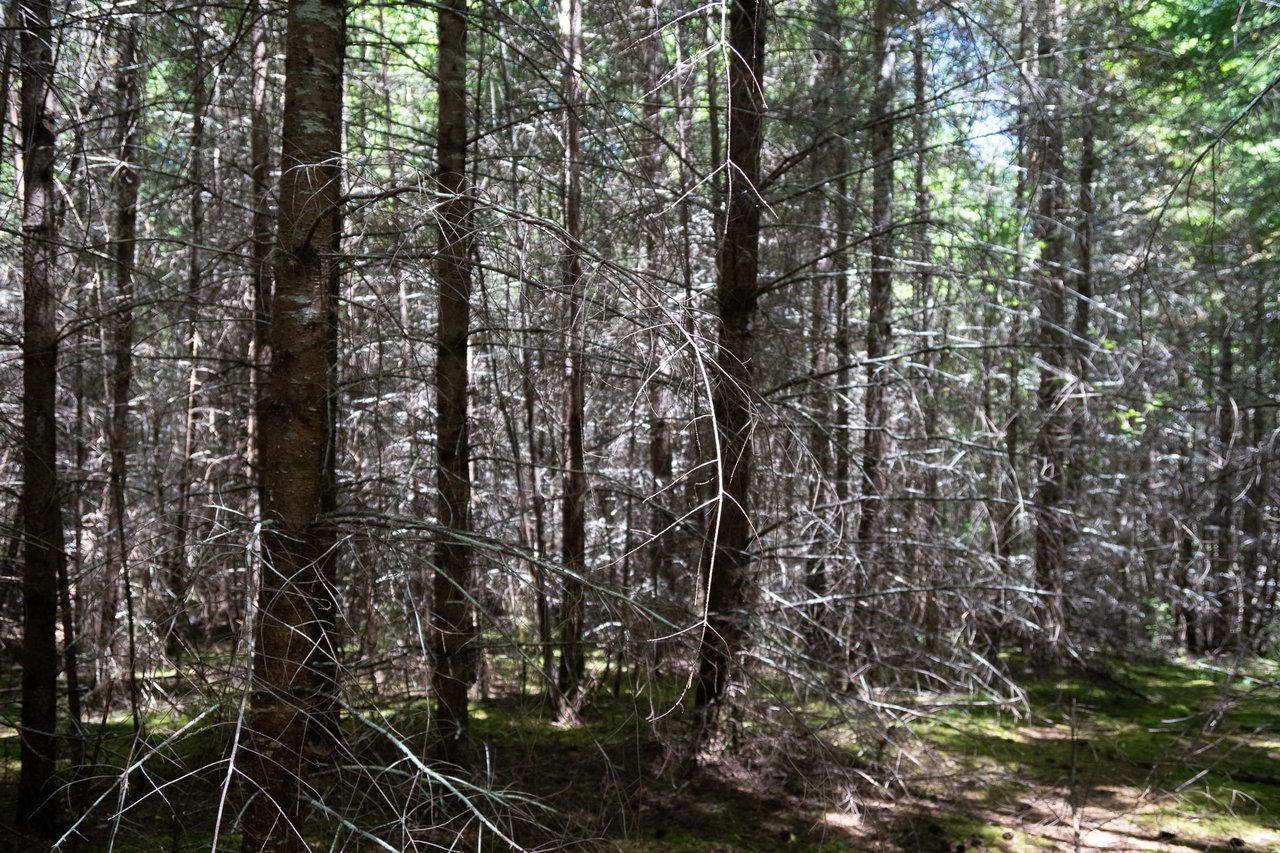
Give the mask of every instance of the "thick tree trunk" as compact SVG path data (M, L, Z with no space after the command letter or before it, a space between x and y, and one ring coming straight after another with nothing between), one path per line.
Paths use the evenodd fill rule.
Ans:
M466 78L467 0L446 0L439 6L437 181L441 198L436 274L440 290L437 335L437 460L438 516L443 527L436 545L432 649L435 665L432 681L437 717L437 758L451 764L464 764L468 711L468 691L475 680L474 621L471 605L471 549L465 538L469 528L470 481L467 418L469 384L467 358L470 317L471 269L471 206L466 183L467 127Z
M58 574L65 557L56 457L56 400L58 336L54 162L55 146L53 83L54 67L50 4L45 0L19 2L18 24L21 28L21 142L24 168L22 174L23 348L22 486L20 500L23 536L23 657L20 764L16 821L17 828L46 836L55 831L59 815L59 787L55 779L58 655L56 638Z
M585 310L581 252L581 164L580 143L581 121L582 13L580 0L561 0L560 23L562 42L562 122L564 138L563 215L565 242L561 262L565 308L564 471L562 477L563 502L562 558L566 573L559 619L561 651L557 684L563 701L571 702L576 696L586 664L582 645L584 625L585 521L586 481L584 451L584 388Z
M767 5L759 0L738 0L730 10L730 59L725 216L718 256L718 340L716 381L713 390L718 496L708 532L710 544L701 567L707 619L702 631L695 695L695 751L707 746L717 730L738 666L736 658L744 651L750 635L750 619L756 596L751 564L753 530L749 510L754 463L752 450L754 375L753 325L759 296L758 278L761 202L758 196L764 103L763 92Z
M300 851L307 848L302 836L307 753L326 740L334 653L330 630L334 602L324 570L334 539L324 514L329 497L334 419L331 375L337 312L333 290L340 241L340 168L346 9L342 0L291 0L288 10L276 293L270 329L271 362L260 410L264 435L262 450L263 554L256 631L252 731L253 758L246 768L254 787L244 821L243 851Z

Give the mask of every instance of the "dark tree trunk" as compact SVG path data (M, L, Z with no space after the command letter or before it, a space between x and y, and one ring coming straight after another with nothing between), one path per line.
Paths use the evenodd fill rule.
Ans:
M44 0L26 0L19 4L18 23L21 29L21 141L23 164L22 250L23 270L23 401L22 446L23 477L20 500L23 536L23 659L20 763L16 821L17 828L46 836L55 831L59 816L59 793L55 775L57 752L56 725L58 654L56 638L58 575L65 557L56 457L56 398L58 337L54 161L55 145L53 84L54 66L50 4Z
M1037 10L1039 36L1038 77L1041 101L1038 121L1037 168L1039 200L1033 231L1042 248L1035 270L1035 282L1040 291L1038 346L1041 364L1037 400L1039 423L1035 444L1040 470L1034 504L1036 528L1034 550L1035 583L1040 591L1037 653L1053 659L1062 653L1066 644L1065 567L1066 524L1061 505L1066 488L1065 459L1068 432L1061 405L1067 388L1066 369L1071 340L1065 324L1065 239L1060 198L1063 173L1060 82L1057 52L1060 14L1057 0L1040 0Z
M471 263L471 206L466 184L467 126L466 80L467 0L446 0L439 6L437 181L441 199L436 274L440 291L436 377L437 407L437 460L438 516L443 527L436 545L432 650L435 664L432 681L437 717L437 758L451 764L463 764L468 720L468 691L475 680L474 617L471 606L471 549L465 538L469 528L470 476L467 422L468 382L467 352L470 322Z
M749 511L754 463L752 450L754 375L753 325L759 296L758 278L761 202L758 196L764 108L763 92L767 5L759 0L740 0L732 5L729 18L730 34L729 102L726 130L728 136L724 225L718 255L718 333L717 370L712 402L718 449L715 460L719 494L707 534L712 546L706 549L701 569L707 619L702 631L695 695L695 749L701 749L716 732L738 665L735 659L746 647L756 590L750 564L753 532Z
M175 546L168 566L167 579L171 610L166 641L166 652L173 658L180 656L184 645L190 641L185 600L193 563L191 556L192 504L195 470L193 460L199 417L198 397L201 381L200 363L201 348L199 304L204 286L205 198L207 191L204 169L205 124L209 98L207 83L208 72L204 52L205 31L202 10L197 6L192 19L192 67L190 80L192 103L191 129L189 139L189 245L187 283L184 304L184 344L188 371L177 499L174 524Z
M1023 421L1021 384L1023 336L1022 321L1023 312L1014 310L1007 345L1006 379L1008 386L1008 416L1004 424L1005 463L1008 472L1001 484L1007 479L1012 481L1014 496L1008 496L1003 488L998 492L994 514L997 520L993 546L994 555L1005 576L1012 576L1014 551L1019 546L1017 524L1019 497L1015 504L1023 441ZM1017 63L1018 67L1017 142L1017 176L1015 184L1015 208L1020 220L1032 220L1028 177L1034 165L1035 132L1032 126L1033 90L1037 71L1032 50L1033 0L1021 0ZM1026 229L1020 227L1017 232L1012 268L1014 287L1011 301L1022 301L1021 284L1026 278ZM992 646L999 646L1002 614L997 614Z
M584 625L583 575L586 570L585 547L585 505L587 489L584 454L584 383L585 313L580 242L581 234L581 170L580 139L581 123L582 13L580 0L561 0L560 19L562 42L562 123L564 136L563 217L565 244L561 261L565 308L566 355L565 360L563 509L562 557L566 573L559 619L561 650L557 682L563 701L570 702L576 697L586 664L582 644Z
M1209 520L1209 530L1205 540L1211 544L1211 570L1208 580L1211 611L1208 615L1208 635L1204 638L1207 650L1224 651L1234 644L1238 627L1236 586L1239 582L1237 571L1236 535L1233 516L1238 484L1233 452L1238 432L1238 407L1235 397L1235 322L1228 309L1224 317L1219 345L1216 390L1216 414L1217 452L1220 462L1217 466L1213 508Z
M672 517L666 506L673 475L673 438L670 420L673 403L669 371L663 362L663 330L667 322L665 301L667 293L660 277L667 225L663 220L663 147L660 90L664 71L656 35L660 30L660 0L651 0L644 7L644 31L638 34L642 48L642 96L645 100L642 160L644 191L649 194L649 203L644 213L645 273L652 286L653 347L645 391L648 414L650 491L649 524L650 537L646 555L652 593L656 597L663 596L662 585L667 584L667 592L672 593L673 551L672 536L668 530ZM655 665L660 662L661 644L652 644Z
M554 670L554 649L551 610L548 595L546 574L543 562L547 556L545 502L542 492L542 468L543 462L542 439L539 433L537 413L537 394L534 382L533 346L527 333L531 319L524 322L525 339L521 355L521 383L523 402L524 426L529 439L528 470L530 500L532 515L532 526L525 539L535 558L530 567L535 589L535 610L542 672L547 681L549 691L554 692L557 686ZM527 302L530 296L525 291L520 298Z
M1093 234L1096 209L1094 186L1099 163L1096 149L1097 99L1093 79L1091 62L1086 59L1081 66L1081 95L1083 99L1080 132L1081 139L1076 236L1078 270L1075 277L1075 295L1076 309L1073 325L1073 342L1077 355L1077 381L1083 383L1087 380L1090 363L1089 337L1094 286L1093 263Z
M914 285L917 316L921 319L922 340L930 342L930 353L925 357L922 384L926 388L921 416L922 450L927 454L935 444L941 405L941 390L935 376L943 363L941 348L946 346L945 308L937 309L933 288L932 248L929 235L930 197L928 186L928 125L926 49L925 35L928 18L917 2L912 30L912 144L915 149L913 182L914 200L912 239L916 268ZM941 581L940 538L942 523L937 465L927 462L923 477L923 500L919 504L922 528L920 536L907 535L923 542L923 547L914 544L909 550L908 570L913 572L918 586L928 588ZM937 594L930 590L923 594L918 615L913 619L924 628L927 643L935 644L940 623Z
M110 423L108 433L110 518L112 547L107 558L116 562L108 578L121 577L125 589L128 639L128 681L135 732L141 727L139 712L140 697L136 671L137 655L134 594L130 572L126 516L127 457L130 447L129 413L133 370L133 309L139 186L139 133L141 88L137 62L137 34L133 24L128 24L123 31L118 75L116 83L119 107L118 165L114 173L116 184L116 216L113 257L118 299L113 332L114 359L110 380ZM108 614L103 613L103 622L108 623Z
M304 851L306 754L327 741L334 655L330 627L334 605L325 569L334 538L324 515L332 489L333 391L331 375L337 312L334 290L340 233L340 168L346 11L342 0L291 0L288 11L275 303L270 328L271 361L260 410L264 435L262 450L263 552L256 630L252 731L254 755L246 768L254 787L244 821L243 851Z
M891 19L890 0L876 0L873 10L873 58L876 76L870 116L870 145L873 164L872 187L872 222L867 343L867 387L865 395L865 433L863 452L862 495L858 534L860 557L867 568L872 569L877 558L874 554L885 504L887 485L886 455L888 443L888 403L886 395L891 373L887 359L891 346L892 323L894 123L891 110L894 87L894 64L890 41Z
M820 164L813 179L826 182L832 190L823 212L824 224L832 232L828 273L814 284L810 307L810 374L813 391L809 444L818 477L813 488L813 502L818 507L835 497L836 506L831 519L817 518L805 567L804 584L806 599L804 637L810 653L821 660L830 652L833 608L829 597L833 580L831 557L839 548L847 498L848 450L846 430L849 333L844 323L849 259L849 205L847 195L849 148L844 138L830 139L831 127L843 117L843 88L847 58L844 46L844 16L838 2L830 0L815 7L817 18L811 37L812 48L820 58L819 74L826 80L813 107L819 123L812 145L830 150L830 159Z

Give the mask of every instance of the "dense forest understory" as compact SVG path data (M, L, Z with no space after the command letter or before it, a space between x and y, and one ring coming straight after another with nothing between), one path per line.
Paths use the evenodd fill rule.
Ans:
M1280 852L1280 429L1280 278L1277 271L1280 7L1262 0L847 0L585 3L580 0L245 0L167 4L144 0L10 0L0 32L0 791L0 849L98 850L1135 850Z
M573 725L565 725L516 670L494 678L472 709L474 738L484 744L484 771L467 779L424 781L392 770L429 751L428 705L401 694L369 696L347 716L344 748L315 762L311 781L323 803L342 803L310 824L308 839L317 849L567 849L638 851L1027 851L1052 850L1249 851L1271 853L1280 848L1280 778L1275 757L1280 738L1280 687L1275 666L1237 669L1204 660L1044 672L1011 667L1026 691L1001 703L976 695L899 691L879 697L901 713L886 726L817 696L779 693L749 721L749 744L690 781L671 767L672 742L686 737L684 686L668 676L634 684L627 675L599 688ZM118 714L97 727L80 819L62 844L66 849L191 851L215 849L213 830L226 790L226 757L235 751L237 708L204 702L164 676L170 713L153 716L145 743L136 744L128 717ZM130 760L138 762L121 810L120 781ZM13 738L6 738L3 757L11 768L17 757ZM411 814L402 809L414 786L422 787ZM223 841L235 847L239 836L230 823ZM471 800L465 808L451 798L460 792ZM0 794L11 803L11 783Z

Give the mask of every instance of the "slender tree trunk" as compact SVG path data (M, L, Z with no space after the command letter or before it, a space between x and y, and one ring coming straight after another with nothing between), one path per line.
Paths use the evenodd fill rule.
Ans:
M243 851L300 851L308 849L303 837L307 756L328 740L334 651L329 630L334 606L329 580L324 575L334 536L324 515L331 485L333 426L332 358L337 314L333 285L339 260L341 149L345 7L343 0L291 0L288 9L275 297L270 329L271 361L260 409L264 438L262 447L263 555L255 644L252 737L254 756L246 768L253 785L244 821Z
M524 343L521 354L521 385L524 408L524 426L529 439L528 466L533 524L528 543L534 554L531 569L535 595L535 613L540 649L542 671L552 698L558 684L554 671L553 627L545 571L543 564L547 556L545 501L542 491L542 470L543 462L542 441L538 429L537 406L537 393L534 381L533 343L530 339L527 331L532 321L532 313L530 309L523 324ZM521 299L527 303L530 298L526 288L522 288Z
M517 302L520 321L520 383L524 433L528 439L527 463L516 451L515 456L519 470L527 470L527 487L521 486L521 495L529 496L522 507L521 526L525 545L534 558L528 562L534 590L534 606L541 675L546 685L548 702L554 702L557 688L554 635L544 562L547 555L545 501L542 491L543 465L543 444L538 427L538 395L535 383L535 348L531 330L534 324L533 290L520 269L521 283ZM505 121L510 129L512 152L519 150L519 122L514 120L516 100L510 69L509 45L503 21L499 21L499 61ZM524 203L520 158L513 155L510 165L510 190L513 210L521 210ZM524 238L524 223L516 223L519 242ZM518 448L517 429L512 425L512 446Z
M695 696L695 754L716 736L738 665L736 658L744 651L750 636L750 621L756 595L751 563L753 531L749 510L754 462L752 449L754 376L754 346L752 326L757 311L761 203L758 197L764 104L763 92L767 5L759 0L738 0L730 10L728 137L724 225L718 255L718 330L717 371L712 403L716 430L718 498L708 533L712 546L706 550L701 570L707 616L701 638Z
M48 0L23 0L19 4L21 65L20 128L24 168L22 172L23 348L22 486L20 499L24 549L23 586L24 620L20 763L16 820L17 828L47 837L56 830L60 796L55 776L57 755L57 692L58 655L56 637L58 576L65 556L57 464L56 394L58 334L54 163L55 156L53 28Z
M678 172L680 239L679 244L680 286L679 297L685 310L681 312L682 333L693 339L696 333L695 295L693 285L694 246L692 209L695 203L693 188L697 179L692 163L695 147L692 139L695 81L683 75L676 75L676 141L679 164ZM682 536L673 535L669 543L674 555L682 544L688 557L688 565L699 565L703 545L704 513L694 512L688 525L681 525ZM690 41L697 19L683 18L677 22L675 44L677 66L683 68L686 56L690 55ZM680 582L688 577L685 573L675 572L670 579L670 601L681 601L693 597L688 590L697 588L697 575L688 579L688 587ZM701 482L706 475L684 477L684 488L671 498L696 505ZM701 446L701 435L706 428L701 411L701 395L696 395L690 405L694 416L699 418L697 426L691 431L693 447L689 455L697 455ZM655 668L661 660L663 644L655 644ZM709 125L714 129L715 120L712 112ZM712 66L708 61L707 68L709 74Z
M660 274L666 229L663 220L663 160L660 89L663 71L659 50L660 0L651 0L644 7L644 31L638 34L642 48L644 115L644 142L641 156L645 191L651 199L644 213L645 275L653 285L652 330L653 348L645 394L649 418L649 487L652 496L649 511L650 538L647 547L646 560L653 596L662 597L662 583L670 585L673 568L671 535L667 530L671 522L671 515L665 506L673 476L673 444L670 417L673 403L669 372L663 358L663 330L668 322L664 302L667 296ZM654 644L655 665L659 662L660 644Z
M852 226L851 203L848 182L849 152L844 144L838 148L835 213L834 218L837 244L832 256L833 267L836 271L834 302L835 325L833 347L836 366L836 397L833 432L834 450L834 473L836 496L842 514L850 516L852 457L852 445L850 428L851 408L849 404L852 380L852 339L849 321L849 277L850 261L847 247Z
M185 354L188 370L183 433L175 522L175 548L169 562L167 582L171 605L171 612L166 639L166 649L170 657L177 658L190 638L185 598L191 572L190 543L195 444L199 415L197 404L201 380L199 366L201 341L198 311L203 286L204 260L203 256L206 192L204 166L205 124L209 95L206 84L208 75L204 53L205 34L201 9L197 6L192 21L192 121L189 142L189 176L190 182L189 219L190 239L184 324Z
M1268 322L1265 278L1257 276L1253 303L1254 307L1250 335L1253 345L1252 405L1248 414L1248 440L1252 456L1241 521L1240 569L1241 611L1239 634L1239 649L1261 654L1268 626L1272 624L1269 586L1275 575L1274 559L1268 559L1267 537L1268 495L1271 488L1272 446L1268 438L1272 433L1273 415L1262 403L1268 399L1267 361L1264 344Z
M1083 383L1087 380L1090 363L1090 349L1088 343L1094 285L1093 262L1093 235L1096 207L1094 187L1098 165L1096 146L1097 95L1093 81L1092 64L1086 57L1081 66L1081 96L1083 100L1081 119L1081 158L1079 168L1079 189L1076 234L1077 258L1078 269L1075 276L1076 306L1073 327L1073 342L1077 355L1077 381Z
M247 464L254 487L253 505L260 511L261 503L259 470L263 456L264 435L259 409L263 381L270 355L267 345L270 330L272 285L270 258L273 242L271 184L270 97L268 83L270 68L266 14L260 3L254 0L251 10L250 48L251 75L250 153L251 163L251 250L249 276L253 313L249 352L250 407L248 425L248 455Z
M915 297L924 335L921 339L928 342L930 352L924 359L923 383L926 388L921 419L923 451L934 447L941 403L941 388L935 377L943 362L943 355L936 349L946 344L945 323L937 306L933 290L932 248L929 236L930 199L927 168L928 126L926 49L925 35L928 18L917 3L912 30L912 143L915 150L913 183L914 197L912 240L916 266ZM940 539L942 524L937 468L931 461L925 468L921 506L923 548L915 546L912 570L918 585L928 587L938 578ZM936 642L940 619L936 592L924 593L918 620L924 629L927 643Z
M585 505L587 489L584 453L584 387L585 309L580 242L581 236L581 163L580 142L581 122L582 12L580 0L561 0L559 17L562 40L561 86L563 103L561 112L564 138L563 208L562 213L566 244L560 261L565 302L566 355L565 361L563 510L562 557L566 573L559 619L561 650L557 684L564 702L575 699L585 667L582 639L584 627L583 576L586 570L585 547Z
M832 289L827 281L819 279L812 288L809 319L810 383L812 388L811 423L808 432L809 452L814 460L815 476L810 500L812 507L820 507L828 501L832 464L831 396L827 382L831 359L829 334L831 311ZM826 599L830 584L827 564L834 544L823 519L815 519L804 574L805 595L810 601L806 608L805 641L811 654L820 654L826 647L826 615L829 605ZM836 235L837 242L844 239L842 235Z
M1017 167L1014 204L1020 222L1032 220L1029 195L1029 177L1033 164L1035 136L1031 125L1035 72L1032 47L1033 0L1021 0L1018 44ZM1022 310L1013 310L1007 348L1008 416L1003 427L1007 474L1001 481L1012 480L1016 492L1019 476L1019 458L1022 452L1023 424L1021 383L1022 361ZM994 555L1006 577L1012 576L1017 533L1017 512L1011 499L1001 490L998 494L996 534L993 541ZM1027 269L1025 228L1018 227L1012 266L1012 280L1016 299L1021 300L1021 292Z
M437 405L437 460L438 516L443 527L436 545L434 587L433 655L435 663L432 682L436 705L439 760L456 765L464 763L468 713L468 691L475 680L476 666L473 644L476 629L471 604L471 549L465 538L469 528L470 477L467 420L469 378L467 359L470 318L471 268L471 207L466 180L467 162L466 44L468 29L466 0L445 0L439 7L437 180L443 199L440 209L436 275L440 289L436 377Z
M1036 444L1040 475L1035 494L1035 582L1041 591L1038 653L1051 659L1062 654L1066 643L1065 582L1064 554L1066 526L1061 505L1066 489L1065 461L1067 430L1063 412L1064 396L1067 389L1066 361L1070 346L1065 317L1065 243L1060 194L1063 174L1060 81L1057 52L1060 15L1058 0L1038 0L1040 112L1038 122L1037 168L1039 200L1034 232L1042 248L1035 269L1040 298L1038 345L1041 364L1037 401L1039 421Z
M841 330L841 285L846 280L848 264L848 201L845 194L849 166L848 147L842 138L830 139L831 128L840 118L846 60L844 45L844 17L838 2L830 0L815 7L816 19L811 36L812 48L819 59L813 70L814 79L826 81L813 107L818 120L813 145L824 145L831 155L818 166L813 179L826 182L835 190L823 209L823 228L830 228L831 244L828 274L816 280L810 302L810 375L813 395L809 444L818 477L813 488L812 502L819 508L834 496L837 505L829 518L816 517L810 550L805 562L804 591L810 603L805 610L804 638L810 654L821 659L829 652L832 608L827 598L832 586L831 556L839 547L847 494L839 480L838 462L847 439L838 413L843 412L847 391L838 377L847 379L848 329ZM837 377L833 393L832 372Z
M128 625L128 680L135 733L142 727L139 713L140 697L136 671L137 656L134 594L129 563L129 545L127 535L127 457L130 447L129 415L133 369L132 355L134 330L133 309L139 186L139 132L141 83L137 63L137 31L130 22L122 31L118 73L116 82L119 108L118 164L114 173L116 185L116 216L113 258L118 300L113 332L113 367L110 378L110 424L108 432L110 516L112 548L108 558L114 560L115 566L109 577L119 576L124 584Z
M1209 615L1206 649L1216 651L1226 650L1233 644L1237 627L1235 586L1239 581L1236 569L1236 533L1233 524L1233 509L1238 489L1233 451L1238 425L1238 409L1235 398L1235 348L1234 319L1228 311L1222 320L1222 329L1219 344L1216 398L1217 465L1213 508L1209 521L1210 528L1206 541L1212 543L1211 568L1208 584L1212 610Z
M1266 414L1256 405L1249 413L1248 422L1249 429L1248 436L1253 457L1248 486L1245 492L1240 532L1242 541L1240 551L1240 626L1238 630L1240 650L1262 652L1257 648L1266 628L1271 623L1265 610L1266 580L1267 569L1263 561L1264 521L1269 480L1267 437L1269 433ZM1265 399L1260 368L1256 374L1255 400ZM1259 314L1264 303L1259 301Z
M876 549L887 492L888 404L886 395L891 373L887 360L891 345L893 294L893 232L894 122L891 112L894 89L894 55L891 43L892 12L890 0L876 0L873 8L872 39L876 78L870 116L870 144L873 163L871 261L867 342L867 387L864 400L865 408L861 511L858 533L860 556L865 566L872 568L877 560Z

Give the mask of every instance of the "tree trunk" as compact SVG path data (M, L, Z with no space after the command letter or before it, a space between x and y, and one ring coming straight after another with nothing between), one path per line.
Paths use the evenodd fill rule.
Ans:
M1233 449L1236 443L1238 420L1238 408L1235 398L1235 349L1234 320L1228 308L1223 320L1218 355L1218 372L1215 395L1216 399L1217 467L1213 509L1209 519L1209 531L1205 538L1212 546L1208 593L1212 610L1208 615L1208 635L1205 639L1207 650L1224 651L1233 645L1238 627L1236 585L1239 581L1236 563L1236 532L1233 525L1234 505L1238 488Z
M271 211L271 170L270 115L268 33L264 11L255 0L251 12L251 91L250 146L252 198L251 223L251 251L249 275L253 313L248 359L249 363L250 407L247 432L248 453L246 462L254 488L252 506L261 507L259 471L263 455L264 434L258 409L261 399L261 389L270 355L267 346L270 328L272 286L270 260L273 241Z
M129 414L133 368L133 279L135 265L139 186L139 133L141 86L137 63L137 31L130 22L123 31L116 86L119 100L118 165L114 173L116 184L116 217L113 256L118 301L113 332L114 359L110 380L110 425L108 430L110 519L112 547L107 555L116 565L107 573L112 589L116 575L122 579L125 588L128 638L128 681L135 732L141 727L139 712L140 697L136 671L137 656L134 594L130 574L126 516L127 456L130 447Z
M730 10L729 91L725 216L718 256L718 334L717 369L712 402L716 430L718 498L707 534L713 546L706 549L700 575L705 593L706 620L701 637L695 696L695 756L716 734L738 665L735 659L744 650L750 635L750 613L755 603L755 584L751 571L752 526L749 511L754 463L752 450L754 375L753 325L759 296L758 275L761 202L758 196L764 108L763 90L767 5L757 0L738 0Z
M326 740L334 651L329 631L334 605L325 567L334 539L324 515L331 482L334 401L331 375L337 312L333 291L340 239L340 169L346 10L342 0L291 0L288 10L275 303L270 328L271 361L260 409L264 434L262 450L263 555L256 630L252 731L253 757L246 768L254 787L244 821L243 851L300 851L307 848L302 835L305 813L306 755Z
M1081 66L1081 96L1083 100L1080 131L1081 139L1076 237L1078 270L1075 277L1075 292L1076 309L1073 325L1073 342L1077 356L1077 375L1080 384L1086 381L1090 364L1090 349L1088 341L1093 295L1093 233L1096 208L1094 187L1098 165L1096 138L1097 95L1093 81L1091 62L1086 57Z
M876 550L881 518L884 512L887 487L886 455L888 443L888 405L886 394L891 374L887 359L891 346L892 324L894 123L891 112L894 89L894 55L890 41L892 24L890 0L875 0L873 11L873 58L876 74L870 121L870 145L873 164L872 187L872 222L867 343L867 387L864 400L865 408L861 511L858 533L860 557L865 567L871 569L877 561Z
M1040 0L1038 4L1040 110L1038 120L1037 168L1039 200L1034 233L1042 249L1035 267L1035 280L1040 292L1038 347L1041 364L1037 400L1039 423L1035 446L1041 469L1034 502L1036 525L1034 551L1035 581L1040 592L1037 654L1054 659L1064 651L1066 639L1064 548L1066 527L1061 506L1066 487L1065 462L1067 430L1063 413L1064 395L1067 389L1066 360L1071 341L1065 325L1064 236L1060 199L1063 171L1063 146L1060 120L1061 100L1057 52L1060 14L1057 0Z
M562 558L566 574L559 619L561 650L557 682L562 700L570 703L576 696L585 666L582 638L584 627L583 575L586 570L585 547L585 505L587 489L584 454L584 385L583 368L586 320L581 255L581 155L580 151L582 46L582 12L580 0L561 0L560 23L562 42L562 122L564 138L563 221L565 244L561 261L565 308L566 352L565 361L563 509Z
M927 168L928 126L926 49L925 35L928 18L917 2L912 30L912 143L915 150L914 175L914 202L912 240L916 266L915 299L923 333L921 340L927 342L929 353L924 359L922 384L926 388L921 416L922 450L927 454L935 444L942 393L936 378L943 364L947 325L934 297L933 287L932 248L929 236L930 199ZM927 588L945 579L940 576L941 529L942 525L937 465L926 461L920 514L923 528L918 538L908 531L908 536L923 541L923 546L912 546L907 569L914 573L916 585ZM923 594L918 615L913 620L923 627L927 644L936 643L940 622L937 594L931 590Z
M21 56L21 92L20 101L22 158L23 362L22 483L20 500L24 549L23 586L23 656L20 764L16 820L17 828L44 836L53 834L58 823L60 791L55 776L57 753L57 589L60 566L65 559L58 476L56 399L58 335L54 161L55 156L53 28L48 0L25 0L19 4Z
M443 199L439 216L439 235L435 269L440 290L436 377L437 405L437 460L438 516L443 527L436 545L434 585L433 654L435 665L432 680L437 719L437 758L450 764L463 765L468 718L468 692L475 679L474 618L471 607L471 549L465 538L469 530L470 481L467 418L469 381L467 359L470 318L471 267L471 201L466 194L467 110L465 86L467 23L467 0L446 0L439 6L437 182Z
M192 19L192 121L189 142L189 178L190 184L188 273L184 309L184 341L188 373L176 512L174 553L170 556L167 578L171 614L166 637L166 651L172 659L180 656L184 644L190 641L185 600L192 564L190 553L192 496L194 471L193 460L199 413L197 402L201 382L199 365L201 341L198 313L204 274L205 177L204 170L205 124L209 96L206 86L207 71L204 54L205 34L201 9L197 6Z
M849 203L847 195L850 150L844 138L831 138L832 128L841 118L847 58L843 42L845 17L836 0L829 0L816 6L816 19L811 38L812 49L820 58L814 76L826 81L816 102L817 128L812 144L830 151L829 160L819 163L813 180L829 183L832 193L823 211L824 225L832 232L828 274L815 282L810 305L810 374L813 391L809 443L817 474L812 500L818 508L834 497L836 505L830 519L816 518L804 575L804 590L806 598L804 637L810 654L822 661L831 650L833 606L828 597L833 586L832 556L840 547L848 494L847 398L849 340L844 301L847 297L849 229Z
M652 594L657 598L663 597L662 584L668 584L667 594L672 594L673 544L670 530L672 516L666 506L673 477L673 440L670 419L673 402L670 373L665 361L662 330L667 326L666 289L662 283L660 266L664 257L663 247L667 226L663 220L664 180L662 170L664 164L660 92L664 70L660 61L660 0L651 0L645 5L643 14L644 30L638 35L642 49L644 114L644 142L641 156L644 187L650 201L644 212L645 276L653 284L651 316L653 324L651 357L645 391L649 422L649 538L646 557ZM655 666L661 661L661 644L652 642Z

